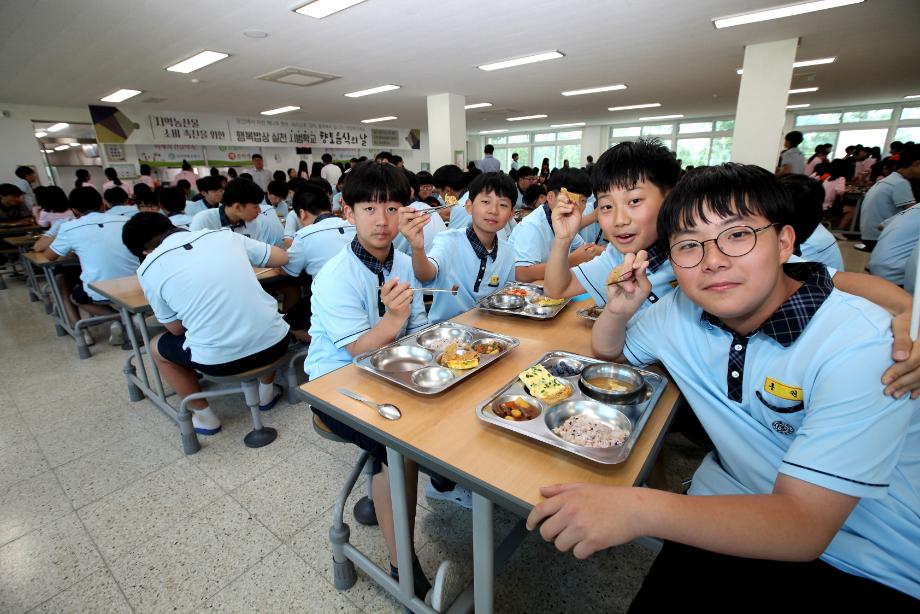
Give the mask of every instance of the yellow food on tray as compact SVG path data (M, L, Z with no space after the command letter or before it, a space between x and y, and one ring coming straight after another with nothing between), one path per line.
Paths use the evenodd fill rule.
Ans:
M534 300L533 302L538 305L541 306L553 307L562 304L566 299L562 298L540 297L540 298Z
M531 395L549 404L555 404L569 397L573 392L572 388L552 375L541 365L535 365L519 374L519 378Z
M447 346L439 358L439 363L443 366L451 369L462 370L472 369L478 366L480 361L478 353L471 348L469 344L454 342Z

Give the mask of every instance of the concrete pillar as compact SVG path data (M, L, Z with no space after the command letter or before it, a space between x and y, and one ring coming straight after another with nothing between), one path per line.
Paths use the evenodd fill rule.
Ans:
M454 163L454 151L466 152L466 125L465 96L449 93L427 96L429 155L432 172L441 166Z
M759 165L774 172L783 142L783 128L786 115L786 108L798 41L797 37L796 38L745 46L744 62L735 119L731 157L732 161Z

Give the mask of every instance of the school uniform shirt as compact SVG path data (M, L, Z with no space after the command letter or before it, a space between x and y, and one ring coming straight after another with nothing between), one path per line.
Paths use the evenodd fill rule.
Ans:
M424 242L426 253L430 251L434 243L435 237L440 233L446 230L447 227L436 211L429 216L429 220L426 224L423 229ZM400 233L394 238L393 243L397 250L411 256L412 251L408 241L403 234ZM426 203L416 201L406 206L418 211L424 211L432 208Z
M578 233L586 243L591 243L602 244L606 242L605 238L598 222L595 222L583 228ZM594 212L596 205L596 197L592 195L587 200L583 216L586 216Z
M546 262L550 252L554 234L550 219L551 211L548 205L544 204L522 220L514 229L510 238L514 253L515 266L527 266ZM581 236L576 234L573 238L569 251L573 251L585 243Z
M825 193L825 197L823 203L823 209L826 210L830 209L834 204L837 198L843 194L844 194L846 185L844 177L839 177L835 179L828 179L822 183Z
M137 179L134 185L136 186L137 184L142 183L148 186L151 190L155 189L156 185L155 186L155 181L151 176L147 175L140 175Z
M71 211L59 212L52 212L41 210L39 216L38 225L48 229L50 227L58 221L66 221L74 219L74 215Z
M186 204L184 212L187 215L193 217L197 214L208 209L207 203L203 200L194 201L186 200Z
M898 285L905 285L905 271L910 255L920 239L920 205L915 205L889 219L879 238L878 242L871 254L868 266L872 274L886 279Z
M16 176L12 179L11 183L17 187L23 192L24 198L24 203L30 211L37 204L32 186L26 179Z
M780 166L789 165L791 174L804 174L805 170L805 159L800 150L795 146L784 151L781 155L780 162Z
M332 198L332 211L336 213L342 210L342 196L341 192L334 194Z
M274 207L275 213L279 220L287 215L290 210L289 204L287 200L280 200ZM266 199L266 204L270 205L270 204Z
M167 216L171 222L174 226L183 228L188 229L194 217L188 215L184 213L177 213L175 214L167 214Z
M614 268L624 262L624 254L615 248L613 244L608 244L603 253L589 261L572 268L571 272L586 291L594 299L596 306L604 306L607 301L606 289L607 279ZM651 293L640 309L644 309L654 304L674 289L677 284L671 263L663 247L657 244L648 249L649 266L646 272L652 287Z
M865 195L862 204L860 215L860 232L862 240L877 240L882 232L878 226L904 208L915 203L915 199L909 182L898 172L894 172L872 186Z
M123 189L127 193L129 188L122 182L121 184L117 184L112 180L108 180L101 185L103 193L108 190L117 187Z
M287 336L289 328L278 311L276 300L263 290L251 267L267 266L271 249L267 244L250 239L225 228L217 230L175 231L165 237L160 245L147 256L137 272L141 286L158 320L164 323L181 321L186 330L183 348L190 350L193 362L206 365L223 364L258 353L278 343Z
M274 207L269 204L262 204L260 207L260 213L259 220L260 232L256 239L268 244L283 248L284 244L283 240L284 228L278 216Z
M467 212L465 206L469 199L468 191L458 199L458 203L450 209L448 228L455 229L465 229L469 224L471 220L471 214Z
M321 178L326 180L334 190L337 183L342 174L342 170L336 165L331 163L323 166L320 173Z
M920 598L920 455L920 413L917 401L885 397L880 376L890 364L890 315L864 299L834 290L830 275L821 264L784 265L787 274L805 283L751 335L738 335L691 301L679 288L632 319L627 328L624 356L635 366L661 361L684 395L715 445L693 477L690 495L771 494L777 472L860 500L820 558L843 572L865 577Z
M800 245L801 257L803 261L820 263L835 271L844 270L843 258L834 235L820 223L808 238Z
M401 283L409 282L412 287L417 287L418 282L414 275L410 258L392 247L386 262L382 263L368 253L356 238L323 266L312 284L310 337L312 344L303 368L311 380L351 363L353 358L346 348L376 325L386 312L378 288L391 278L398 277ZM413 299L411 313L405 324L396 336L398 338L427 326L428 322L421 292L415 292Z
M423 283L423 287L448 288L458 285L458 295L443 292L435 293L429 316L430 323L438 323L449 319L472 308L478 301L514 279L514 262L512 249L508 242L497 237L491 251L486 251L471 225L464 230L454 229L444 231L435 237L433 247L426 251L428 259L437 269L435 277L428 282Z
M285 239L289 238L293 239L296 234L302 227L295 211L291 210L287 215L285 219L284 230L283 236Z
M131 217L136 214L138 210L137 206L131 205L119 204L121 205L114 205L105 212L109 215L116 215L120 216Z
M810 161L806 162L803 173L807 176L811 176L815 171L815 167L820 164L826 161L826 160L816 156Z
M99 212L90 212L79 218L63 222L49 248L59 256L65 256L72 252L76 253L82 270L80 278L88 295L95 301L107 301L105 297L90 288L89 283L133 275L137 269L139 264L137 257L130 253L122 241L122 229L129 218L121 216L114 216Z
M47 237L56 237L60 230L61 226L65 223L74 219L76 219L72 217L64 219L64 218L56 220L52 222L50 227L41 235Z
M241 221L233 224L225 214L223 204L218 207L213 209L208 209L195 215L189 228L193 231L207 229L217 230L224 227L228 227L235 232L254 239L259 240L262 235L262 232L259 215L251 221Z
M913 247L906 261L904 273L904 289L912 294L915 290L917 269L918 251L918 246L920 242L915 242Z
M355 226L342 219L326 212L318 216L314 222L308 226L299 229L293 237L293 241L288 251L289 262L281 268L290 276L298 276L304 272L314 277L327 262L350 243L355 238Z

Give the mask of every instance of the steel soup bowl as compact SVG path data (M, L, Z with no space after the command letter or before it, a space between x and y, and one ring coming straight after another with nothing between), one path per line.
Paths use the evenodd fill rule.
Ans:
M630 366L613 363L595 363L584 368L579 379L579 386L587 396L600 401L614 404L627 402L635 397L646 386L641 374ZM614 379L627 389L621 391L613 391L594 386L586 381L597 377L604 377Z

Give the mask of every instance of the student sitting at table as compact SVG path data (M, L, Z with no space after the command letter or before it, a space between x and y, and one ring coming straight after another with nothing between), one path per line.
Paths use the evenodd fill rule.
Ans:
M195 215L190 226L190 230L217 229L228 227L236 233L258 240L263 236L259 218L261 213L260 204L264 197L261 188L253 182L243 178L239 178L229 182L221 192L224 203L216 208L203 211Z
M275 215L279 220L286 217L289 211L288 195L289 197L288 181L276 180L269 182L264 203L272 206L275 212Z
M911 186L911 180L920 179L920 144L905 146L901 153L897 170L871 187L865 195L860 212L860 234L867 251L872 251L881 233L881 227L887 219L916 202Z
M813 596L830 609L851 609L853 603L869 603L880 611L915 611L920 593L920 465L920 414L914 401L885 397L877 381L890 360L890 315L863 299L836 290L824 265L813 263L786 264L794 249L793 208L788 194L768 171L755 166L727 164L690 173L670 193L658 218L659 235L666 240L680 288L636 315L651 289L646 251L627 255L624 264L633 277L608 289L608 301L592 332L592 346L597 356L643 365L662 362L716 446L695 473L688 496L643 488L615 488L576 484L546 486L540 490L546 500L535 507L526 524L563 551L572 549L578 558L646 535L666 541L630 611L655 613L683 606L691 593L701 608L723 612L754 594L764 609L784 609L791 595Z
M819 181L802 175L785 175L780 178L780 182L790 193L795 213L794 227L796 238L796 253L804 261L821 263L836 272L844 269L843 258L834 235L822 225L824 190Z
M287 205L285 201L287 194L287 186L285 182L271 181L268 186L269 190L264 199L259 205L260 209L259 223L261 228L260 236L255 238L261 241L279 247L284 247L284 226L279 217L277 207L279 203L283 205L284 213L287 214Z
M183 213L186 205L185 197L181 189L177 187L166 187L159 189L157 193L161 212L166 215L174 226L188 229L192 221L193 217Z
M466 174L456 165L445 165L436 169L432 177L433 183L443 204L445 199L449 197L459 200L465 195L468 182ZM465 228L468 222L468 216L461 205L445 209L440 209L439 214L444 222L450 227ZM453 213L459 208L459 212Z
M131 217L138 212L138 205L127 205L128 194L122 187L113 187L106 190L103 194L103 198L106 208L105 212L110 215L115 215ZM143 197L147 196L148 192L141 189L141 194L138 198L138 203L142 202Z
M289 262L281 270L288 275L298 277L304 274L313 279L326 263L354 240L355 232L354 225L334 215L331 210L331 205L327 196L320 187L312 183L306 182L294 194L291 213L297 215L301 228L296 233L288 250ZM311 296L308 289L306 296L288 310L284 318L291 327L291 333L300 341L309 343L310 310Z
M69 196L70 207L77 219L64 222L60 227L54 240L43 253L49 260L54 261L73 252L77 255L82 270L79 283L74 286L70 294L70 301L79 308L93 316L102 316L116 313L106 298L88 286L93 282L117 278L134 274L139 263L136 257L129 252L121 242L121 234L124 225L129 218L102 213L102 197L95 188L83 187L72 190ZM120 322L116 321L110 325L109 344L120 345L124 343L124 332ZM93 340L87 328L83 330L87 345L92 345Z
M185 212L188 215L193 217L199 213L206 210L217 208L220 204L223 197L224 185L220 177L216 177L209 175L196 181L196 186L201 199L197 201L187 202Z
M74 219L74 215L70 208L70 204L65 192L59 186L40 186L35 190L36 204L40 211L37 222L40 227L49 228L57 222L62 222Z
M251 267L276 267L288 263L285 251L225 229L188 231L174 227L168 217L144 211L131 218L124 227L123 244L142 262L136 273L156 319L168 329L151 340L152 355L167 381L181 398L201 390L196 372L217 376L233 375L264 366L282 357L288 349L288 327L277 310L276 300L262 289ZM189 402L194 430L201 435L214 435L221 430L221 422L204 398ZM281 396L280 387L273 384L274 373L259 379L260 410L271 410Z
M908 287L905 276L911 254L918 243L920 236L920 205L914 205L886 220L886 224L870 257L868 268L871 273L906 288ZM913 255L914 262L910 265L916 267L916 255ZM913 292L913 284L910 284L910 291Z
M529 189L535 185L539 185L537 182L537 173L535 169L525 165L519 168L516 173L517 195L515 203L515 209L517 210L527 206L525 197Z
M0 184L0 220L6 222L23 220L26 221L32 217L29 207L25 204L24 193L21 189L14 185L9 183Z
M423 227L424 247L426 251L432 248L435 238L447 228L440 216L432 215L426 215L427 220ZM405 208L423 213L427 210L431 209L431 205L418 199L419 184L416 175L407 169L402 169L405 174L410 186L410 199ZM413 253L413 248L405 236L399 233L394 240L394 245L396 249L405 253L411 257Z
M591 194L591 183L587 173L579 169L559 169L546 181L547 200L541 209L524 218L511 234L510 240L514 253L516 280L524 282L529 282L544 279L547 261L554 243L554 231L551 218L553 209L559 204L571 205L577 213L578 229L582 228L582 215L587 199ZM604 250L593 243L587 243L577 234L571 238L568 250L567 261L569 266L575 266L590 261ZM556 296L551 293L547 296Z
M418 283L413 274L411 258L392 247L392 241L398 232L398 213L409 197L409 185L402 170L391 165L366 162L353 168L344 186L343 205L347 220L356 226L356 235L349 245L329 260L314 279L312 291L311 347L304 366L307 375L312 380L351 363L354 356L380 347L428 325L421 293L412 290ZM416 556L411 561L400 561L397 556L385 446L313 408L314 413L338 436L352 442L374 455L375 472L372 485L377 518L387 546L392 576L412 570L416 595L422 600L431 587ZM418 464L406 460L407 507L410 523L410 536L413 535L417 494Z
M292 242L294 237L301 227L297 213L292 210L286 214L284 225L284 241L285 249L289 248ZM288 201L293 202L293 196L298 191L301 186L306 185L309 181L300 177L296 177L287 183L288 190Z

